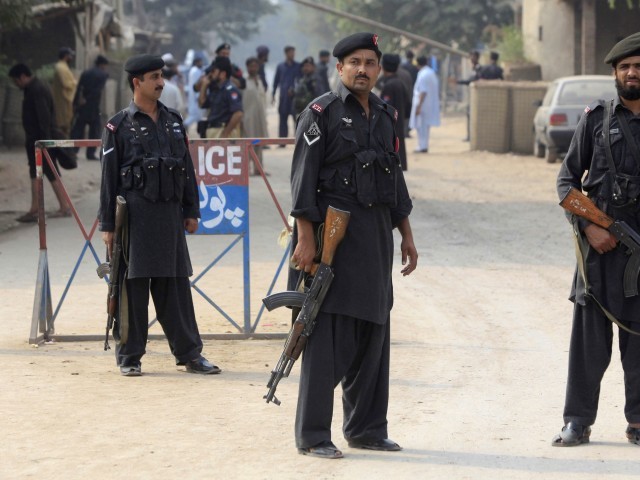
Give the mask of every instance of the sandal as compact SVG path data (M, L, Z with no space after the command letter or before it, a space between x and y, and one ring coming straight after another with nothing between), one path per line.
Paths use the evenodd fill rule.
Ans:
M332 459L343 458L343 453L330 441L325 441L313 447L303 448L298 448L298 453L304 455L312 456L320 458Z
M36 212L27 212L21 216L16 219L18 222L25 223L33 223L38 221L38 213Z
M626 435L628 439L629 443L634 443L632 444L640 445L640 428L628 426L626 430Z
M568 422L562 429L560 433L553 438L552 442L552 446L561 447L565 447L576 446L585 443L589 443L589 439L591 432L591 428L574 422Z
M72 210L69 209L65 210L59 210L48 214L47 216L50 218L62 218L71 217L71 211Z

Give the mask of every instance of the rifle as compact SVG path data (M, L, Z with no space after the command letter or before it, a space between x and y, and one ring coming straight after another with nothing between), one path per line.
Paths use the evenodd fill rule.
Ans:
M630 257L625 267L623 284L625 297L630 297L638 295L638 277L640 274L640 235L636 232L623 221L619 220L615 220L608 216L593 203L593 201L586 196L580 191L572 187L565 196L560 203L563 208L572 213L586 219L599 226L606 229L623 245L628 248L626 252Z
M334 255L339 244L344 238L349 220L350 212L337 209L330 206L327 211L324 225L323 244L320 264L314 263L310 273L313 277L311 285L304 293L295 291L288 291L270 295L262 300L268 311L283 306L298 307L300 310L290 330L278 363L272 371L270 379L267 385L268 392L264 397L267 403L272 401L277 405L282 404L274 395L279 382L284 377L288 377L295 362L305 348L308 338L312 333L316 323L317 315L334 277L333 271L331 267Z
M107 259L108 263L102 263L97 269L97 274L101 278L108 274L109 280L107 302L107 321L105 337L104 350L110 349L109 342L109 332L113 328L114 320L122 322L118 314L119 308L120 276L120 269L123 262L123 232L126 227L127 217L127 203L123 196L117 196L116 201L115 228L110 257L107 250ZM124 328L121 329L119 341L126 344L128 330Z

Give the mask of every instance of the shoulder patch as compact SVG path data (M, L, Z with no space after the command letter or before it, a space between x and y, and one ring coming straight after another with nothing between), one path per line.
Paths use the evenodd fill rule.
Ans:
M339 97L332 92L328 92L317 98L309 104L309 108L318 114L322 114L327 107L331 103Z
M304 134L305 141L307 142L308 146L310 146L317 142L320 138L322 134L320 129L315 121L309 126L309 128Z
M116 114L106 123L105 127L113 133L115 133L123 119L127 116L127 110L123 109Z
M606 102L606 101L601 99L592 103L585 108L584 113L587 114L599 108L603 108Z

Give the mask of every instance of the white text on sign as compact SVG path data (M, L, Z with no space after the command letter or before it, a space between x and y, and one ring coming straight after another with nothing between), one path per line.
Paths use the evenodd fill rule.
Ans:
M223 146L218 145L209 147L205 150L205 146L198 146L198 173L201 177L207 174L215 176L229 175L230 176L241 175L241 164L242 160L241 151L241 147L237 145L233 145Z

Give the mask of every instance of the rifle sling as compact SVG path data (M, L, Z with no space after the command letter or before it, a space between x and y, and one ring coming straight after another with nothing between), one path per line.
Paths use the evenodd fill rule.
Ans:
M616 110L616 116L622 131L625 141L629 148L632 156L636 162L636 163L640 168L640 151L636 142L629 128L628 122L624 115L621 109Z
M606 103L605 108L605 114L603 120L603 129L605 148L605 153L609 169L615 176L616 173L616 169L612 154L610 138L610 128L611 114L613 106L613 101L611 101Z
M587 296L595 303L608 320L617 325L621 329L633 335L640 335L640 332L635 331L625 325L620 321L600 303L594 295L590 291L586 271L586 258L583 254L583 248L586 248L579 232L574 227L575 241L575 246L578 270L584 282L585 294Z

